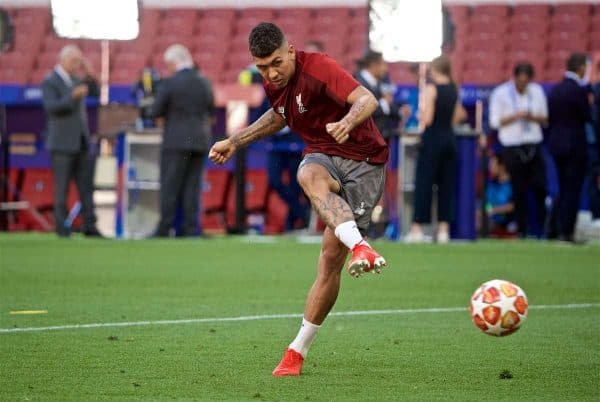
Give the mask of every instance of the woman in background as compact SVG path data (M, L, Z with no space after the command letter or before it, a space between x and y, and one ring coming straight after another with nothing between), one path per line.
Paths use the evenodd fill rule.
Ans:
M414 200L414 212L413 223L406 239L407 242L424 242L423 225L431 222L431 211L433 184L437 184L437 194L438 206L437 210L438 222L436 239L438 243L447 243L449 239L449 224L452 218L454 199L454 189L456 169L456 146L453 125L464 119L465 113L458 101L458 89L452 79L450 60L443 55L432 60L430 67L430 76L432 82L427 84L424 91L423 106L419 113L419 125L424 128L421 140L417 161Z

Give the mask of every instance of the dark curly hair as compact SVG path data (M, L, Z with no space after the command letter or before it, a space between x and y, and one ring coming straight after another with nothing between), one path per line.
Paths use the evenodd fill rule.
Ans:
M281 47L285 40L285 36L279 27L273 23L261 22L253 28L249 36L249 49L252 56L260 58L266 57L272 54L276 50Z

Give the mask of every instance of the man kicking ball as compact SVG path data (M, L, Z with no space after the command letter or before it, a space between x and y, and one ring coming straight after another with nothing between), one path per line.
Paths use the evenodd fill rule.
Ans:
M385 164L388 158L387 145L371 117L378 104L374 96L331 58L323 54L298 51L286 39L280 28L271 23L260 23L252 29L249 38L249 50L257 67L263 78L263 84L272 107L254 123L228 138L213 144L208 157L217 164L223 164L241 147L280 131L286 124L301 136L306 145L304 157L298 169L298 180L313 207L327 226L324 230L316 277L307 297L303 321L297 336L287 349L281 361L272 373L276 376L299 375L305 358L318 330L335 303L340 288L341 272L349 249L352 254L346 270L355 278L366 272L379 272L387 263L362 237L369 223L372 210L382 195L385 177Z

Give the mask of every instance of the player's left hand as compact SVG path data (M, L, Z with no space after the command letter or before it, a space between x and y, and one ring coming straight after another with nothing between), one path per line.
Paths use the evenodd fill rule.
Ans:
M326 131L334 138L337 143L342 144L346 142L349 138L349 133L352 128L349 123L344 120L339 120L341 121L326 124Z

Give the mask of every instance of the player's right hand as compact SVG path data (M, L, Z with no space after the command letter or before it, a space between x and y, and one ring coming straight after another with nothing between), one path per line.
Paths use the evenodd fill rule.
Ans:
M213 162L220 165L225 163L235 153L236 149L235 145L228 139L216 142L211 148L208 155L209 159Z

